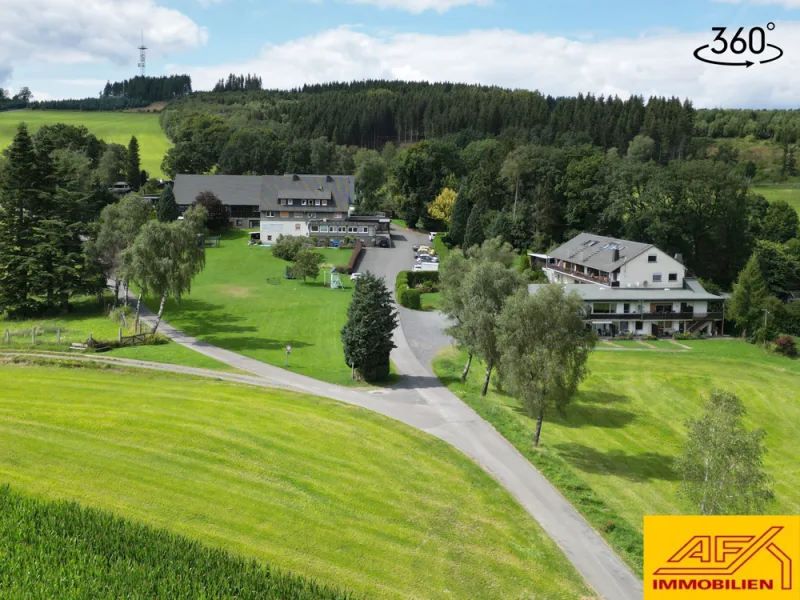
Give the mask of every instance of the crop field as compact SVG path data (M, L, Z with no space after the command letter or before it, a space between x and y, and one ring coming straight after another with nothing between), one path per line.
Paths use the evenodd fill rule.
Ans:
M247 561L222 550L205 547L194 541L119 518L103 511L83 508L73 502L41 501L10 491L7 486L0 488L0 553L3 557L3 569L0 575L0 589L3 597L36 598L130 598L139 597L189 600L200 597L208 599L229 598L272 600L347 600L353 597L344 592L325 588L307 579L277 572L253 560Z
M440 440L374 413L332 401L283 391L258 389L215 381L140 373L30 366L0 366L0 483L33 497L71 500L180 535L361 596L376 599L439 598L474 600L484 598L542 598L571 600L592 595L556 545L504 490L473 462ZM101 534L93 544L108 544ZM84 544L84 535L72 543ZM163 564L162 569L183 567Z
M767 432L765 465L774 478L777 501L772 508L773 514L797 514L800 510L800 444L800 362L765 353L761 348L730 339L722 340L682 341L691 351L595 351L589 361L591 373L563 417L552 411L545 416L540 450L532 449L531 441L536 422L527 417L516 400L492 388L486 400L479 397L483 371L474 365L466 386L458 379L465 359L453 349L443 351L433 365L438 376L455 392L493 425L542 471L634 567L641 570L641 538L644 515L689 512L677 499L678 479L672 465L686 435L684 421L700 413L704 394L717 387L737 393L746 405L748 427L761 427Z
M70 125L83 125L98 138L127 146L131 137L135 135L139 143L142 168L153 177L161 177L161 162L171 144L160 127L158 115L153 113L121 112L96 112L25 110L19 111L0 112L0 151L11 143L19 123L24 121L32 134L43 125L62 123Z
M292 345L288 368L293 371L336 384L351 385L349 366L345 364L340 332L346 321L346 311L352 297L353 285L347 276L342 277L343 289L334 290L324 286L322 274L317 281L287 280L283 276L289 263L273 257L270 248L247 245L248 232L235 231L224 236L220 247L206 250L206 269L193 281L191 294L185 296L179 307L169 300L164 319L189 334L213 344L267 363L286 368L286 345ZM353 251L345 249L316 249L324 255L326 264L346 265ZM158 300L151 298L146 301L151 309L158 309Z

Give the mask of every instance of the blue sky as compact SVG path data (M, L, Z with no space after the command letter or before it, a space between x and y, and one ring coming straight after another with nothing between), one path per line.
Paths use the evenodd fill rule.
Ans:
M800 103L800 85L793 82L800 42L800 0L672 0L662 3L625 0L565 0L557 1L481 0L95 0L90 8L81 0L0 0L0 11L9 16L0 27L0 86L15 89L27 84L38 98L95 96L104 82L135 75L139 30L144 30L148 54L148 74L191 73L196 89L206 89L228 72L257 72L268 87L288 87L312 82L373 77L462 81L535 89L555 95L589 92L609 95L660 94L690 97L700 106L794 107ZM747 69L705 65L692 58L693 49L712 40L711 26L763 26L771 20L778 25L767 41L778 43L787 53L780 61Z

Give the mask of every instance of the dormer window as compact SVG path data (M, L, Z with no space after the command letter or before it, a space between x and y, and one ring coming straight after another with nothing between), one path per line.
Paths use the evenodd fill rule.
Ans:
M322 206L327 206L327 201L328 200L324 199L322 201Z
M307 204L307 200L303 199L302 201L301 199L301 204L302 206L306 206Z
M657 255L648 255L648 263L656 263L657 261Z

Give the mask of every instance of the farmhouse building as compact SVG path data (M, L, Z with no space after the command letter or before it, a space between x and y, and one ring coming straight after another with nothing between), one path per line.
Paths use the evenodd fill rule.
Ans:
M389 220L349 215L357 200L353 176L326 175L242 176L214 175L190 175L178 174L174 186L176 202L182 211L191 206L200 192L211 191L230 209L231 226L239 228L259 229L263 243L274 241L279 234L327 238L331 241L342 240L346 237L354 237L369 245L374 245L389 237Z
M679 256L673 257L652 245L617 239L582 232L574 238L547 254L528 253L532 265L540 267L551 282L563 284L568 292L575 291L584 299L587 311L587 323L601 335L615 335L629 333L636 335L667 335L677 333L692 333L700 331L709 334L722 333L723 298L707 292L696 278L689 275ZM535 293L543 286L536 284L529 286L529 293Z

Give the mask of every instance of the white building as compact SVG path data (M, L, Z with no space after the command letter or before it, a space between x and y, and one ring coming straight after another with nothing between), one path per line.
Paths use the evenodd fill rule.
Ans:
M709 311L709 302L720 306L724 299L706 291L696 278L689 276L678 255L674 258L652 245L617 239L586 233L582 233L548 254L529 254L532 264L541 267L551 282L564 284L567 291L577 291L586 302L587 320L600 335L616 335L630 333L637 335L666 335L678 333L703 331L708 334L722 333L723 310ZM529 293L535 293L542 285L529 285Z

